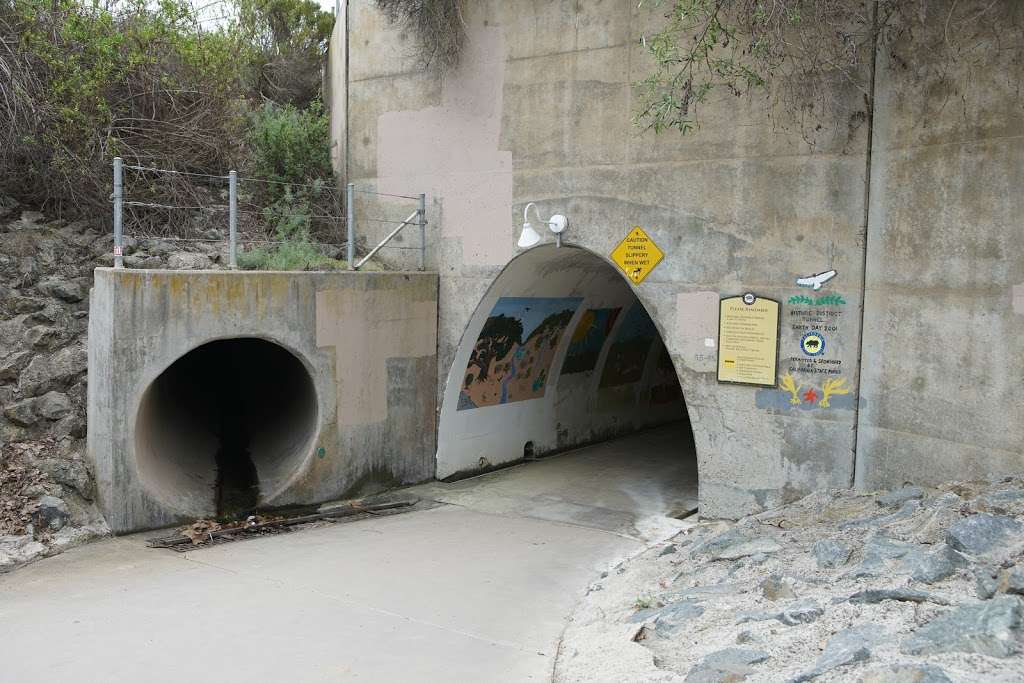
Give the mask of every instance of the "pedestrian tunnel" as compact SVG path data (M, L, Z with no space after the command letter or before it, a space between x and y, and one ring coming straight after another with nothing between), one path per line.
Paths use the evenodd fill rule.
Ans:
M680 507L696 507L696 456L684 398L671 355L647 309L621 274L608 262L583 248L544 246L522 253L498 276L470 319L448 376L439 422L437 478L456 479L503 466L616 439L630 447L603 450L591 469L573 470L578 481L614 478L598 495L630 499L620 504L659 507L644 512L676 516ZM621 439L662 426L655 439L642 442ZM615 449L618 460L611 464L608 456Z

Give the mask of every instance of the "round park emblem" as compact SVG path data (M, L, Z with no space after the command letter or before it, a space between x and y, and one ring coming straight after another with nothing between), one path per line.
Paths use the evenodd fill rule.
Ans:
M800 347L804 354L808 356L819 356L825 351L826 343L824 336L818 332L807 332L802 337L800 341Z

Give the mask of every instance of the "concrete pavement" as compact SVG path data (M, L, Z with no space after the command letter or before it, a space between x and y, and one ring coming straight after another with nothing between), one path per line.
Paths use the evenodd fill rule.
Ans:
M613 561L644 548L645 540L600 526L603 519L621 523L625 512L587 504L584 485L571 490L577 498L564 502L563 511L592 511L575 519L549 520L560 499L557 471L570 472L591 483L592 502L626 500L610 489L635 486L625 469L584 478L578 462L595 453L586 449L575 454L514 468L451 486L469 507L456 504L223 545L182 554L145 548L147 534L109 539L54 557L0 578L0 681L231 681L240 680L337 681L548 681L566 618L588 584ZM502 490L502 512L472 508L473 487L482 487L478 505L486 509L487 489ZM549 487L539 493L552 504L533 517L529 502L547 469ZM651 466L634 468L640 479L654 475Z

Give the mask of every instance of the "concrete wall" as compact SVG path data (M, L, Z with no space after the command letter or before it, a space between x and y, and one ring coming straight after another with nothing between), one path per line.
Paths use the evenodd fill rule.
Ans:
M444 478L523 459L525 443L536 456L683 418L686 412L681 397L661 395L660 400L651 401L652 387L667 383L656 366L662 345L656 334L646 340L642 372L626 381L602 381L610 349L624 333L625 325L644 312L632 308L642 305L621 276L599 257L577 248L545 246L528 251L512 261L481 300L468 325L446 383L439 423L437 477ZM510 393L508 403L491 400L474 407L461 398L467 373L473 374L471 358L486 321L496 312L504 313L506 309L494 307L511 296L522 301L511 309L538 308L548 301L559 301L552 310L571 309L572 317L557 335L550 356L535 362L531 378L540 377L536 398L525 399ZM575 332L589 311L596 309L615 311L609 335L600 335L600 353L593 369L575 372L565 366ZM505 357L488 359L490 385L496 388L507 371L501 368L515 349ZM680 444L680 457L689 452L686 444Z
M324 100L329 110L331 142L331 157L332 167L339 176L344 176L347 162L347 63L348 59L347 48L348 21L343 2L336 17L329 42L324 75Z
M879 95L869 213L869 138L862 91L832 83L837 112L809 145L800 134L779 129L761 100L714 97L702 108L700 130L689 136L639 131L630 120L637 104L632 86L652 69L638 38L663 21L661 10L626 2L483 0L464 6L469 41L459 70L444 76L417 68L411 37L388 25L370 0L353 0L349 8L348 179L364 187L405 194L429 192L428 264L441 272L439 312L439 383L446 404L454 390L444 382L462 371L460 340L502 268L514 257L522 209L530 200L570 218L566 241L606 256L635 224L645 228L667 256L635 292L654 319L675 363L694 430L699 461L701 514L732 517L790 500L815 489L853 484L857 449L858 479L865 486L895 485L904 479L927 478L931 451L941 454L943 476L993 474L1021 467L1020 404L1010 396L1022 364L1019 295L1014 305L1010 287L1020 283L1019 199L1009 199L1020 178L1019 28L1007 31L997 69L978 79L978 64L959 73L948 97L938 76L905 84L917 67L886 73L889 49L879 49ZM794 392L717 384L714 376L717 300L748 291L783 302L779 374L793 376ZM858 395L865 238L870 235L865 383ZM814 326L824 326L828 344L823 356L810 359L799 350L800 336ZM797 289L794 279L831 269L839 275L820 292ZM960 2L956 17L984 7L982 3ZM964 115L959 95L974 97L979 104ZM860 439L856 436L859 410L870 413ZM941 336L945 349L922 352L922 346ZM903 64L925 64L911 55Z
M866 401L859 425L857 481L868 489L908 481L931 483L951 479L1018 475L1024 466L1024 407L1020 387L1024 371L1024 101L1020 94L1024 79L1024 2L998 3L976 22L959 22L990 3L968 3L956 10L952 32L943 29L950 2L928 3L927 23L912 27L921 42L935 48L931 51L895 49L896 59L878 60L867 271L862 395Z
M149 468L167 465L165 444L148 442L139 433L145 417L139 413L148 387L185 353L213 340L248 338L267 340L293 354L307 371L315 392L315 418L307 439L301 429L280 438L302 441L288 444L288 471L259 471L263 507L312 503L431 478L434 470L437 275L424 273L272 273L205 271L145 271L97 269L90 310L88 451L94 466L100 505L112 529L117 532L160 526L213 513L211 456L206 456L207 471L178 471L178 476L193 483L179 487L148 475ZM269 405L286 400L283 396L266 395ZM204 434L187 436L201 449ZM187 425L169 439L183 439ZM250 371L257 375L267 369L253 366Z

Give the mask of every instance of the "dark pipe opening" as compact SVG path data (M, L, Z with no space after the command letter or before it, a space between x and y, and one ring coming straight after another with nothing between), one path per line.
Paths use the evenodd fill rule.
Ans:
M312 379L300 360L278 345L260 339L230 339L208 343L189 352L172 364L151 384L143 398L136 435L140 468L148 485L158 490L175 507L195 508L201 505L204 512L226 517L241 517L254 511L266 497L279 488L304 461L317 423L317 404Z

